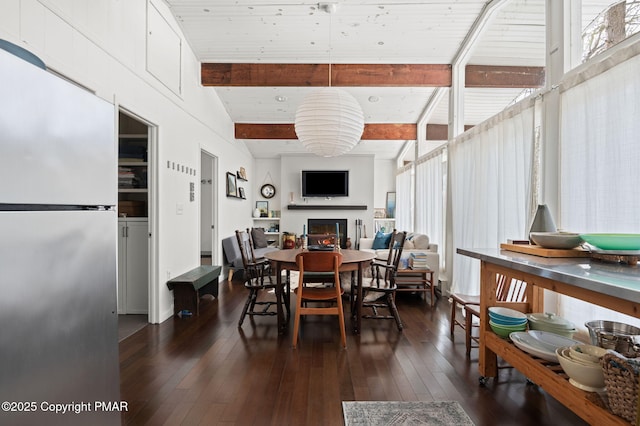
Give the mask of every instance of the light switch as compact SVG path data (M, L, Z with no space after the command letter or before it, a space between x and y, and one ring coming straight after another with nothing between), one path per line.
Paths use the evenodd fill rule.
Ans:
M176 206L176 214L178 215L182 215L183 213L184 207L182 203L177 203Z

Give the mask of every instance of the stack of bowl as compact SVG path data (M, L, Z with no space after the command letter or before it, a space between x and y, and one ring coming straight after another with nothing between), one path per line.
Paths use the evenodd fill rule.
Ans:
M583 390L591 392L596 392L603 391L605 386L604 377L604 372L600 363L601 358L607 353L607 350L593 345L580 344L571 346L560 347L555 351L559 362L564 371L569 377L569 382L573 385Z
M552 313L533 313L527 315L529 322L529 328L532 330L540 330L560 335L571 339L576 331L575 325L569 321Z
M492 330L501 337L507 339L512 332L525 331L527 327L527 316L523 313L509 308L499 307L488 307L488 314L490 319L489 324Z

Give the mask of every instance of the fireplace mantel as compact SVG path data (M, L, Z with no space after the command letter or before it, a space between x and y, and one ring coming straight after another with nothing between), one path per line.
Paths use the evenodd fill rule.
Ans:
M309 205L306 204L302 205L287 205L288 210L367 210L367 205Z

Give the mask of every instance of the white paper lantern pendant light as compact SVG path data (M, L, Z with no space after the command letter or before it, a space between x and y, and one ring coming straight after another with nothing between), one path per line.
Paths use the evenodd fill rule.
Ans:
M307 150L319 156L330 157L342 155L352 150L360 140L364 129L364 116L360 106L353 96L341 89L328 87L313 92L306 96L297 110L295 120L295 131L299 139Z
M295 131L298 138L308 151L318 156L331 157L342 155L352 150L359 142L364 129L364 115L360 106L354 97L344 90L331 87L331 59L329 65L329 87L319 89L306 96L296 111L295 122ZM336 9L328 7L324 11L331 13Z

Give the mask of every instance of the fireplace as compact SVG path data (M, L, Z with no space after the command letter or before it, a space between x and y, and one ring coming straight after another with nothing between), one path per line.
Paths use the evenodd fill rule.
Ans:
M309 244L318 245L326 245L326 243L333 245L334 241L330 241L324 236L335 235L336 231L336 223L338 224L340 237L340 244L342 249L346 248L347 230L347 219L308 219L307 230L308 228Z

